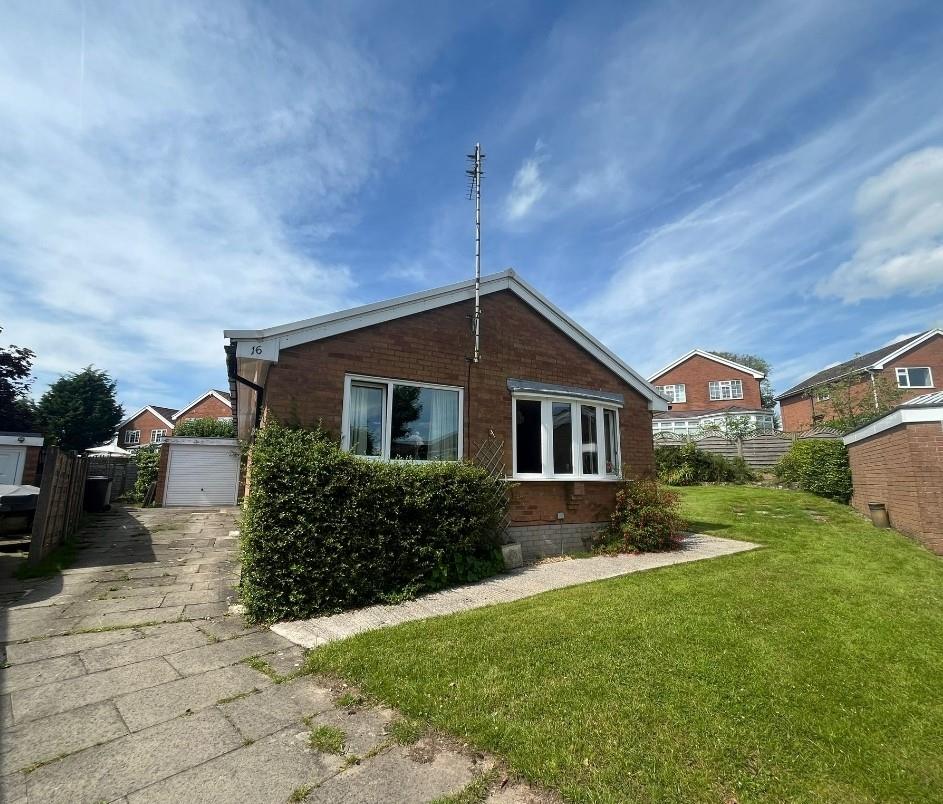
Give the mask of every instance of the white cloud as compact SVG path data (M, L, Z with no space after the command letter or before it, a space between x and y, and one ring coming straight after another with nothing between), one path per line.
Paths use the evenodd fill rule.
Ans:
M511 188L505 203L506 215L509 221L516 222L521 220L530 214L534 206L545 194L547 189L541 174L541 166L546 157L542 143L538 141L535 147L533 155L525 160L514 176Z
M847 303L897 294L917 295L943 287L943 148L933 147L924 149L903 157L879 174L863 183L857 194L855 209L858 222L857 247L853 257L839 266L831 276L819 283L817 290L822 296L837 296Z

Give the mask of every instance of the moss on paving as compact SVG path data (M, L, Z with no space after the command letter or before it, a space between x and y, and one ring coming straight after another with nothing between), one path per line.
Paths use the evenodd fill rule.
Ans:
M682 497L693 530L762 543L762 549L549 592L530 599L365 633L315 650L308 657L308 670L337 672L416 720L428 722L503 756L512 770L559 791L570 801L943 802L943 560L895 532L877 530L849 508L799 492L736 486L683 488Z

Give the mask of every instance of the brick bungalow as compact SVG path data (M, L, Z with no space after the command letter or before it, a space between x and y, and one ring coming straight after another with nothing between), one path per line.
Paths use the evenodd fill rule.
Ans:
M653 473L652 413L667 410L667 402L643 378L511 270L481 280L481 357L473 362L474 282L465 282L269 329L225 331L231 392L240 439L248 439L259 422L267 418L314 427L318 422L338 435L344 447L368 459L454 460L474 457L479 446L493 437L502 444L506 475L515 481L511 496L511 538L522 543L525 555L583 548L583 540L610 514L618 479Z
M176 412L173 408L158 406L145 406L124 421L118 426L117 445L125 449L130 449L151 444L159 444L173 433L174 428L173 417Z
M854 489L851 504L866 515L872 503L886 506L891 526L919 540L935 553L943 555L943 391L916 397L893 411L847 435L843 439L848 449Z
M38 485L41 474L41 459L44 442L43 434L28 432L0 432L0 485Z
M227 420L232 418L232 408L229 392L211 389L189 403L174 414L172 420L175 426L182 422L194 419L211 418L219 420Z
M653 432L672 432L684 435L696 433L706 425L720 422L725 416L746 417L759 430L772 430L774 426L773 412L763 407L760 385L767 375L752 368L700 349L693 349L647 379L670 404L669 411L655 413L653 420Z
M877 384L880 380L899 391L901 402L943 387L937 383L943 382L943 330L934 329L907 338L819 371L778 396L781 408L783 429L787 432L802 431L829 419L833 411L830 396L830 386L838 382L851 381L850 392L853 399L866 404L875 397Z

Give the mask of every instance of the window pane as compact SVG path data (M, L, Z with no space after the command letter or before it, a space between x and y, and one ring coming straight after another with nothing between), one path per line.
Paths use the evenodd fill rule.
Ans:
M909 383L911 387L930 386L930 376L928 368L908 368L909 378Z
M596 411L595 407L581 406L582 465L584 474L598 474L598 455Z
M348 438L350 451L359 455L378 456L382 454L382 423L384 407L384 391L382 387L351 383Z
M525 473L538 474L542 473L541 438L541 402L536 400L517 400L516 405L516 434L515 453L518 473Z
M458 456L458 431L459 427L458 392L454 391L406 385L393 385L390 458L406 458L416 460L456 460Z
M615 411L606 409L604 413L605 436L606 452L606 474L619 474L618 447L618 431L616 425L616 416Z
M553 450L554 474L573 474L572 414L570 403L556 403L552 403L553 430Z

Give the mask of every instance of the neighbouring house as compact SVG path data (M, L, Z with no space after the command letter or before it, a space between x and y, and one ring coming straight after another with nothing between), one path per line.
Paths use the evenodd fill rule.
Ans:
M272 328L226 331L230 389L240 439L248 439L260 421L270 419L311 427L319 424L339 436L342 446L367 460L473 460L481 445L501 446L505 475L512 480L509 536L529 555L579 550L611 512L619 478L653 473L652 413L667 410L667 402L635 371L511 270L481 278L480 361L474 363L475 282L469 281Z
M175 427L182 422L194 419L212 418L219 420L230 420L232 416L232 408L229 392L214 389L210 389L178 411L171 417Z
M150 405L139 410L119 424L117 434L117 445L124 449L133 449L154 444L159 444L171 435L174 429L173 417L176 412L174 408Z
M864 405L873 403L876 410L880 405L881 383L899 393L899 401L905 401L943 387L939 384L943 379L943 330L933 329L901 340L826 368L816 373L779 395L783 429L788 432L801 431L830 419L833 413L831 394L835 383L851 383L849 393L853 400Z
M773 430L775 422L773 411L763 407L760 386L766 375L754 369L700 349L693 349L647 379L670 404L669 410L655 413L652 424L654 433L671 432L681 435L696 435L707 425L722 424L727 416L745 417L757 430Z
M844 436L843 440L847 447L853 482L852 505L863 513L869 513L872 506L884 506L892 527L916 538L936 553L943 555L943 391L916 397L898 406L895 410Z
M44 438L42 434L27 432L0 432L0 485L38 485L40 477L40 465Z

